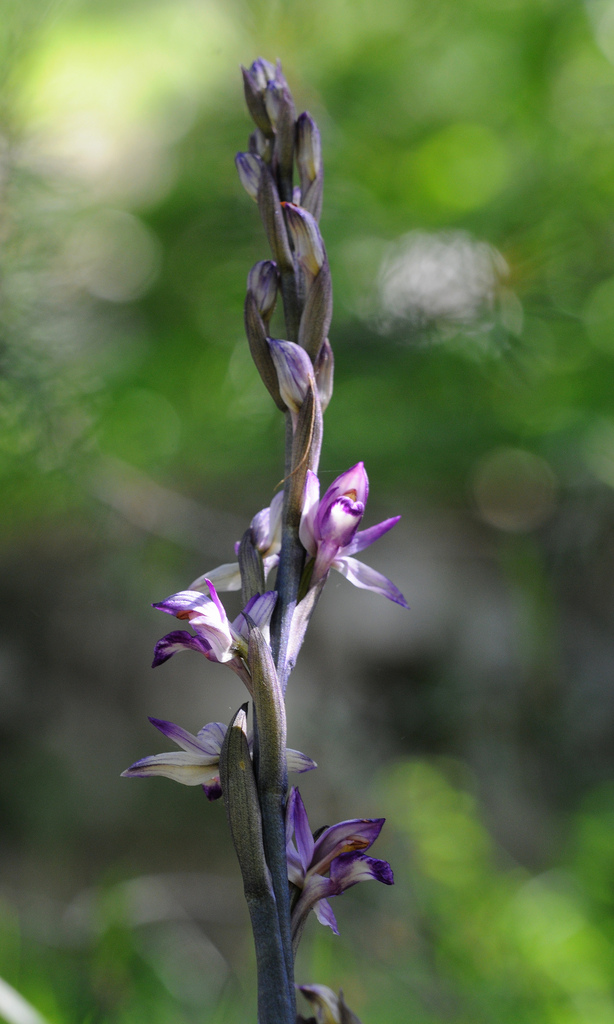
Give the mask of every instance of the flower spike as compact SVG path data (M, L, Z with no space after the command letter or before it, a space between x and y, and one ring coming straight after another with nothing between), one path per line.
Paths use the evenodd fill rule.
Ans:
M212 663L225 664L243 680L253 701L254 736L247 732L248 703L243 703L228 724L209 722L196 735L171 722L155 718L149 720L177 749L141 758L122 773L125 777L163 776L187 786L202 786L208 800L223 799L252 924L258 975L258 1022L271 1024L361 1024L338 993L319 985L301 987L314 1015L307 1022L297 1011L293 959L307 918L312 910L322 924L339 933L330 900L366 879L393 885L391 865L368 855L384 824L384 818L347 820L312 834L299 790L288 787L288 771L305 772L317 766L306 754L287 748L285 689L314 609L332 567L360 588L370 589L407 608L405 598L390 581L355 557L397 523L399 516L361 530L370 485L362 461L337 477L321 497L318 469L323 436L323 412L332 397L334 360L329 338L333 307L331 272L318 222L322 210L323 176L320 135L316 123L306 111L297 118L294 101L280 66L259 57L242 71L246 104L254 123L246 148L234 158L240 182L257 206L272 258L258 261L248 274L243 319L250 354L268 393L286 421L283 490L255 516L235 546L236 561L224 563L200 576L188 587L153 605L187 627L173 629L155 644L153 666L161 665L182 650L195 651ZM240 589L242 611L231 623L218 593ZM278 298L283 309L284 327L270 327ZM274 585L267 577L275 570Z

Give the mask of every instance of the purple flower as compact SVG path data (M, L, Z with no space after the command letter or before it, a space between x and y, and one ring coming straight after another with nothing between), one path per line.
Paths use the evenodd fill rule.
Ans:
M249 628L244 614L248 614L267 637L270 618L278 595L273 590L253 597L235 620L230 623L214 586L210 580L206 581L211 597L194 590L182 591L152 606L166 613L188 621L197 635L181 631L173 631L157 642L154 654L153 667L165 662L174 654L185 648L200 651L209 661L227 663L243 680L251 693L251 679L246 665Z
M227 728L225 724L217 722L205 725L195 736L174 723L149 717L149 721L161 732L181 748L181 752L162 753L140 759L121 774L125 777L164 776L187 786L202 785L208 800L218 799L222 794L219 777L219 759ZM286 755L288 770L300 773L316 768L316 763L300 752L287 748ZM251 753L253 740L249 736L248 741Z
M337 923L327 898L339 895L357 882L372 879L393 885L393 873L387 862L365 856L364 852L374 843L386 819L356 819L345 821L325 829L315 842L310 830L307 815L298 790L293 787L289 795L286 816L286 847L289 879L301 892L292 912L292 929L294 940L298 939L308 913L313 909L318 920L338 934Z
M265 577L278 565L282 537L281 520L283 504L283 492L279 491L273 498L270 506L257 513L251 521L251 527L255 545L263 558ZM232 591L241 589L241 576L238 562L224 564L205 573L192 582L189 589L193 591L208 588L209 582L213 583L218 591ZM235 551L238 555L240 542L235 543Z
M335 479L321 499L319 480L313 472L307 470L302 516L299 531L301 542L311 556L315 559L311 582L313 586L333 567L357 586L379 593L406 608L407 602L399 590L384 576L353 557L391 529L399 521L400 516L393 517L363 531L357 530L364 514L369 488L364 463L360 462Z

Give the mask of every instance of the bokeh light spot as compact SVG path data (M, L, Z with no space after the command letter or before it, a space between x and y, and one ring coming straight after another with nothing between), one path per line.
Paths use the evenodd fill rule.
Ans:
M507 266L502 256L487 243L474 240L467 232L449 231L435 234L423 232L412 232L402 237L389 248L382 261L379 274L379 290L381 311L385 320L406 320L419 327L442 321L473 328L492 319L499 282L507 273Z
M67 259L70 273L74 281L84 287L95 297L114 302L126 302L141 297L153 283L160 268L161 248L159 241L147 227L136 217L126 212L117 210L103 210L82 220L70 236L67 247Z
M557 479L549 464L542 458L522 449L501 448L488 453L477 465L473 474L473 495L481 518L499 529L511 532L523 532L532 530L544 523L551 515L556 505Z

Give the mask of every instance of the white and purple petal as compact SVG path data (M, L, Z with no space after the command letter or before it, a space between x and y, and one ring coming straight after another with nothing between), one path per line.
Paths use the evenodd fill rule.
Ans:
M203 753L219 757L226 733L227 727L224 723L214 722L205 725L198 733L196 739Z
M405 608L409 607L403 595L393 583L383 575L355 558L346 556L338 556L332 563L333 567L357 587L370 590L384 596Z
M279 561L279 554L276 553L271 555L267 555L263 557L264 570L265 576L265 580L267 579L271 571L278 565Z
M330 878L335 890L334 894L338 895L359 882L369 880L376 880L389 885L395 884L392 870L388 862L369 857L357 852L351 852L340 855L331 863Z
M184 750L193 754L201 759L210 753L203 748L198 738L183 728L173 723L152 717L149 717L149 721L161 732ZM211 754L215 759L219 758L219 751Z
M238 562L232 563L225 563L211 570L195 579L190 586L190 591L205 591L209 594L209 589L207 580L214 584L217 590L225 592L241 590L241 576Z
M194 636L186 631L178 630L166 635L158 641L155 647L152 667L156 667L166 661L179 651L187 649L195 650L211 660L211 645L203 638L199 636Z
M303 546L311 556L315 556L317 549L314 530L315 518L317 514L319 505L320 486L318 478L311 470L307 470L304 489L302 514L299 529L299 537Z
M289 881L300 889L302 889L305 878L305 874L300 857L293 843L290 843L286 849L288 876Z
M228 662L233 658L234 654L232 649L235 642L225 610L210 579L206 579L211 596L210 600L204 595L199 595L200 600L194 603L193 610L187 613L190 624L211 646L213 657L209 660L216 660L220 662Z
M307 872L311 864L314 850L314 840L309 825L307 814L302 799L298 790L295 790L295 799L293 807L293 818L294 830L297 848L305 873Z
M121 774L125 777L137 777L164 776L187 786L204 785L209 785L219 778L219 766L217 762L210 764L197 763L193 754L183 751L164 753L144 758L136 762Z
M207 784L203 784L203 789L208 800L213 801L222 797L222 790L219 778L209 785Z
M356 533L351 541L341 553L343 556L355 554L365 549L395 526L401 517L395 516L383 521L380 523Z
M313 905L313 910L318 921L323 925L330 927L334 934L338 935L339 933L336 919L328 899L321 899Z
M214 584L209 577L205 581L207 585L213 602L217 610L219 617L220 623L227 623L228 621L225 609L219 598ZM203 605L201 612L200 608L194 610L198 610L201 614L206 614L210 615L211 613L209 608L205 609Z
M312 859L309 867L311 871L322 873L326 871L334 859L349 851L365 851L376 841L386 819L380 819L353 819L342 822L330 827L323 832L315 843Z
M277 599L277 591L268 591L261 595L255 595L248 603L244 609L234 621L232 627L242 638L247 639L249 635L249 628L244 615L248 615L257 627L262 631L266 639L266 633Z
M284 495L283 489L275 494L271 502L270 508L269 531L269 540L268 553L273 554L277 553L281 549L282 531L281 525Z
M230 660L226 662L227 666L236 673L245 685L249 693L253 696L253 688L251 676L248 668L245 662L241 656L237 655ZM241 637L238 642L243 642Z
M336 893L335 885L330 879L319 875L314 875L307 880L300 896L292 912L291 923L293 939L300 935L304 923L311 910L322 900ZM338 934L335 924L327 920L322 922L328 924Z
M309 771L317 767L316 762L304 754L291 748L287 748L286 753L286 758L288 771L299 773Z
M209 615L212 598L196 590L185 590L172 595L160 602L155 603L151 606L173 616L187 619L190 613ZM207 585L209 580L204 580Z

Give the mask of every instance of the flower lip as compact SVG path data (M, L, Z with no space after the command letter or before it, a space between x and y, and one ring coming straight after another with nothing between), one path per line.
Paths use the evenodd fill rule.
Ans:
M388 862L374 858L365 856L358 852L347 852L341 854L331 863L330 878L332 885L331 895L338 895L359 882L373 879L389 885L395 884L393 872Z
M315 525L316 541L334 541L340 549L347 546L353 538L364 515L365 507L363 503L342 495L321 510L321 514L316 515Z
M181 591L153 605L157 609L188 621L197 634L199 639L206 642L210 650L206 655L210 661L227 662L233 658L235 639L224 608L211 581L206 581L211 597L196 591ZM191 635L185 634L183 641L177 635L169 634L175 642L188 646L193 646ZM171 651L169 647L168 654L175 653L176 648Z
M325 830L315 844L312 857L313 866L309 871L320 874L327 870L333 860L343 853L367 850L375 842L385 822L384 818L378 819L355 819L342 822Z
M212 647L203 636L195 636L183 630L178 630L167 634L156 643L152 668L156 667L168 660L172 655L184 649L191 649L203 654L210 660L216 660L212 655Z
M330 504L338 497L343 495L348 496L355 491L354 501L360 501L366 506L369 492L369 482L363 461L359 462L336 478L329 487L322 498L322 503L326 505Z

